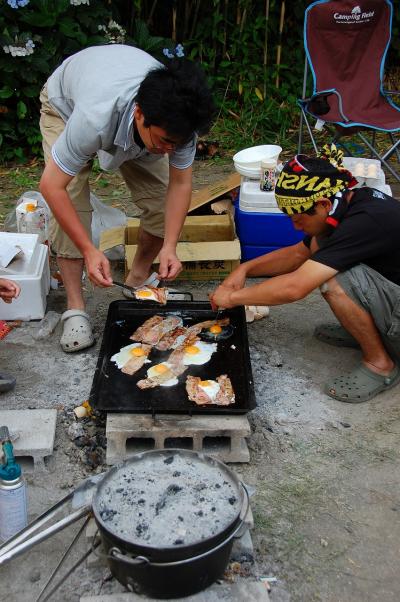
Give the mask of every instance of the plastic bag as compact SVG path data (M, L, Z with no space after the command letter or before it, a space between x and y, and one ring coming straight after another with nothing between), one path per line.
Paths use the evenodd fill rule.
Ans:
M92 229L92 239L94 244L98 249L101 233L106 230L116 227L125 226L127 221L127 217L125 213L116 208L105 205L92 193L90 193L90 202L93 209L91 231ZM119 245L111 249L105 250L105 255L112 260L124 259L124 245Z
M37 201L38 206L46 209L47 216L51 216L51 212L49 207L41 193L37 191L30 191L30 190L23 193L17 200L15 204L15 208L9 213L7 215L4 222L4 231L9 232L18 232L17 221L16 208L23 202L28 199Z

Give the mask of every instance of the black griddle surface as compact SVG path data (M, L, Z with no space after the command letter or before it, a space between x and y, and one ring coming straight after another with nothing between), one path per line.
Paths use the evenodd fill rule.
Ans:
M110 304L101 347L90 394L90 403L95 409L110 412L145 413L225 414L244 413L256 407L249 353L246 322L244 308L240 307L224 311L222 317L228 316L234 329L233 335L228 339L219 341L217 350L206 364L200 366L192 365L179 377L179 383L171 387L158 387L142 390L135 383L147 376L147 371L150 366L167 360L172 350L160 351L153 348L148 358L152 362L146 364L132 376L123 373L110 358L123 347L133 342L129 338L135 330L153 315L179 315L183 320L184 326L190 326L204 320L215 319L215 312L211 311L209 302L187 301L170 301L164 306L151 302L118 300ZM236 399L235 403L228 406L209 405L199 406L188 399L185 384L187 375L198 376L203 380L215 378L226 373L231 380Z

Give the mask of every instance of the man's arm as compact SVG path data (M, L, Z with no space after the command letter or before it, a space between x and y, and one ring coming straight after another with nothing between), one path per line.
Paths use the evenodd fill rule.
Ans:
M291 272L295 270L305 262L310 256L310 251L302 241L297 244L274 251L246 262L237 267L222 283L223 286L236 290L243 288L247 277L274 276Z
M176 255L176 247L185 219L191 201L192 181L192 168L189 167L183 170L170 166L169 181L166 198L165 219L165 233L163 246L159 254L160 263L159 274L162 279L174 279L182 269L181 263Z
M63 230L69 237L81 252L84 258L89 278L96 284L100 286L110 286L112 282L109 263L106 257L93 244L80 220L68 194L66 189L73 177L62 171L57 165L51 157L44 170L40 183L40 190L47 202L55 218Z
M304 298L313 290L337 274L337 270L317 262L310 259L303 263L298 269L287 274L279 275L261 283L252 286L234 290L225 286L224 283L218 287L212 297L213 303L220 307L229 308L241 305L266 305L270 306L284 304L296 301Z

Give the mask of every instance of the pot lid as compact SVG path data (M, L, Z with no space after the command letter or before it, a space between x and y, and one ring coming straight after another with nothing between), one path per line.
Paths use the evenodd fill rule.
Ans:
M97 521L109 533L128 543L155 548L166 548L197 543L219 534L232 524L238 517L242 507L243 493L236 475L221 462L204 454L183 450L157 450L136 455L124 463L111 469L100 484L93 502L93 509Z

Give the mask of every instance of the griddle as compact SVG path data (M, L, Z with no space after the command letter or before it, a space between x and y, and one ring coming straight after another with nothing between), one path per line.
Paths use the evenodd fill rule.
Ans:
M119 300L110 304L100 351L90 394L90 404L96 409L108 412L163 414L167 413L202 414L243 414L256 407L249 351L245 313L243 306L223 311L219 318L228 317L234 329L232 336L226 340L217 341L218 347L209 362L200 366L192 365L179 377L179 383L171 387L158 387L142 390L135 384L141 379L146 378L147 369L152 365L165 361L173 350L159 351L153 348L148 358L153 363L145 365L132 376L123 373L110 358L123 347L133 342L129 338L136 329L152 316L157 315L164 317L173 314L182 318L185 327L206 320L215 319L216 313L212 311L209 301L169 301L165 306L151 301ZM200 406L188 399L185 384L187 375L198 376L203 380L212 379L226 373L231 380L236 399L235 403L228 406L208 405Z

